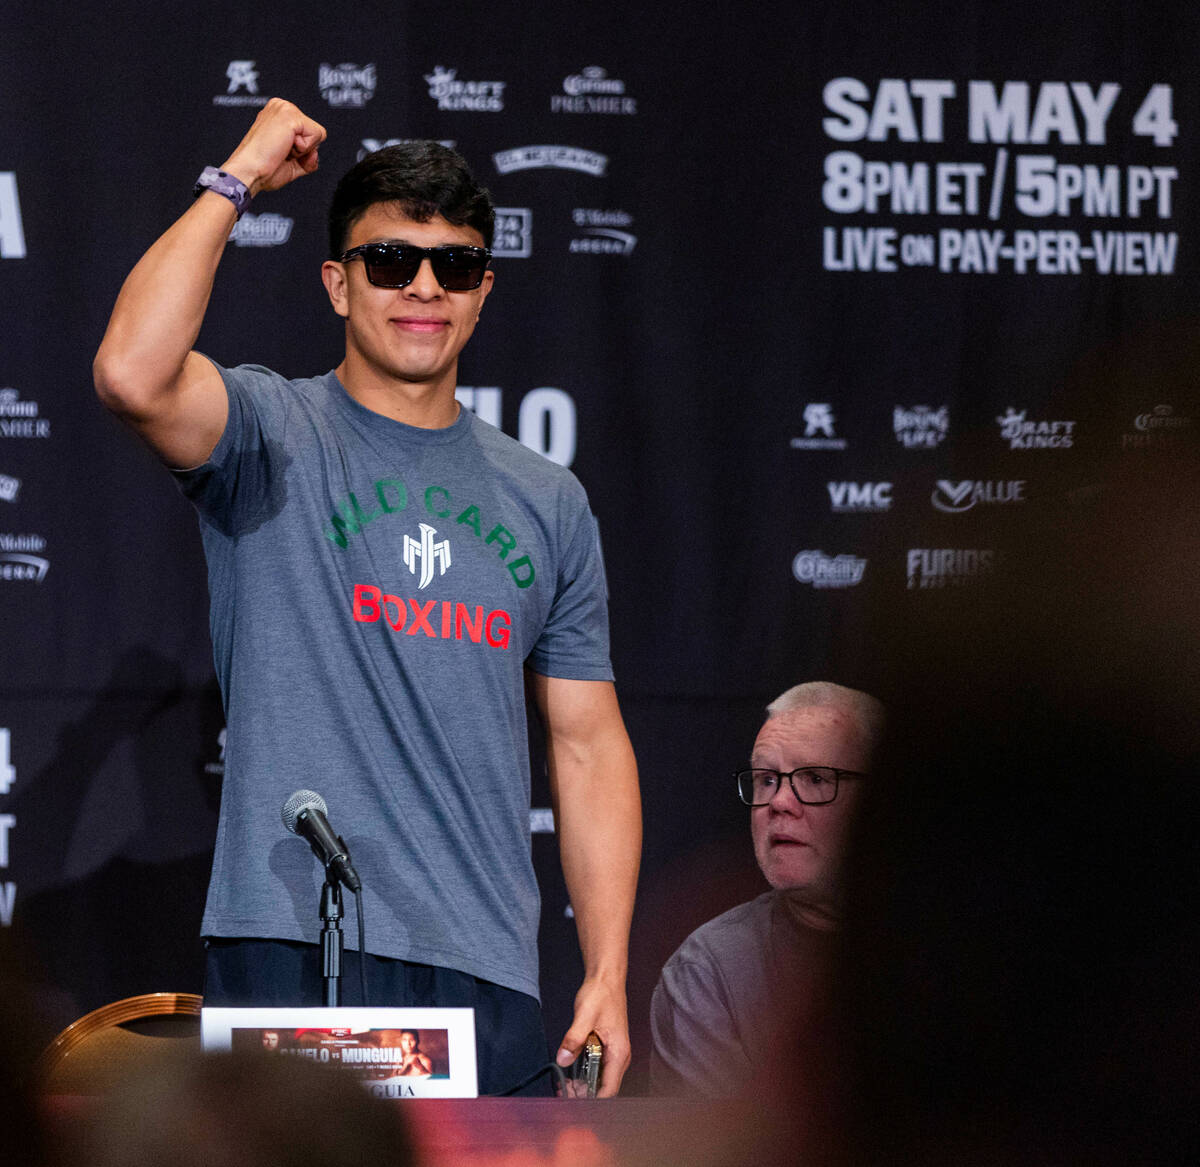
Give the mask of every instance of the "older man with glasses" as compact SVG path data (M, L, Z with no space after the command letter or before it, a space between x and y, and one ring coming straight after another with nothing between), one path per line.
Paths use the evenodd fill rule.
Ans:
M839 918L838 878L845 841L883 725L883 705L865 693L826 682L811 682L790 688L767 707L767 719L756 737L749 764L735 773L737 794L750 808L752 842L758 863L772 890L715 918L690 935L665 965L652 999L652 1086L656 1093L695 1093L714 1097L736 1094L780 1060L819 1013L832 937Z

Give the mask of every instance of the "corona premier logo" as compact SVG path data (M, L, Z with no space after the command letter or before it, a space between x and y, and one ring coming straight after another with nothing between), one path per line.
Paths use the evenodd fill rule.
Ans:
M608 77L606 70L598 66L589 66L578 73L566 77L563 82L563 94L552 95L549 100L552 113L637 115L637 100L626 95L625 81Z

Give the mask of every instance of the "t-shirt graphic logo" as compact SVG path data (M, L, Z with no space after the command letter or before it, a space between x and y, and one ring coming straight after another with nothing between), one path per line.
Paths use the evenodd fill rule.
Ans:
M810 437L819 432L830 438L834 436L833 426L834 420L830 403L810 403L804 409L803 418L805 425L805 436Z
M255 62L251 60L234 60L229 63L226 74L229 81L227 93L232 94L244 87L249 94L258 94L258 73L254 68Z
M451 564L451 553L448 538L435 543L436 528L424 523L420 524L421 537L419 541L407 535L404 537L403 552L404 563L414 575L417 570L417 559L421 561L421 577L418 587L423 590L432 582L436 567L439 574L444 574Z

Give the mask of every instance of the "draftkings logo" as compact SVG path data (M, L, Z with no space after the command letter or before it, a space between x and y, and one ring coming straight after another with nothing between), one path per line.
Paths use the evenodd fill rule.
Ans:
M500 81L465 81L457 78L457 70L437 65L432 73L425 75L424 79L429 87L429 97L435 101L438 109L444 111L499 112L504 108L504 91L507 83Z
M996 554L992 549L938 549L914 548L907 551L907 589L929 589L963 585L994 571Z
M821 589L842 589L857 586L863 578L868 561L848 554L830 556L819 550L806 550L799 553L793 558L792 571L797 581Z
M21 484L19 479L4 474L0 474L0 500L16 503Z
M493 154L493 161L498 173L505 174L526 169L543 168L553 168L573 170L596 177L605 176L608 160L606 155L576 147L561 145L533 145L514 148Z
M994 481L951 481L938 479L931 496L931 502L934 508L945 513L961 513L972 509L978 504L997 505L1024 502L1026 480Z
M637 244L637 236L623 229L633 224L632 216L621 210L602 210L578 208L572 212L573 223L582 233L570 241L569 250L573 253L630 255Z
M40 583L45 578L50 564L48 560L40 555L46 548L46 540L37 534L0 534L0 582L22 581Z
M495 212L495 228L492 249L493 257L516 258L528 258L532 253L532 210L528 208L506 207L496 207Z
M910 408L896 406L893 411L893 429L898 442L908 449L927 449L936 448L948 434L949 424L948 407L943 406L936 410L926 405L917 405Z
M15 388L5 387L0 389L0 438L48 438L50 434L50 423L48 419L39 417L39 407L37 401L21 400Z
M889 511L892 504L891 492L893 487L892 482L828 482L827 486L832 513L877 513Z
M294 225L294 219L272 212L256 215L248 212L237 222L230 236L230 240L240 247L262 247L282 245L288 241Z
M1007 442L1011 450L1046 449L1066 449L1073 445L1075 421L1031 421L1026 418L1026 410L1017 411L1010 406L1005 414L996 418L1002 439Z
M1176 446L1181 442L1184 436L1181 432L1190 428L1193 423L1193 418L1175 414L1173 406L1166 404L1159 404L1150 411L1137 415L1134 420L1134 432L1121 435L1121 446L1123 450Z
M608 77L606 70L598 66L590 66L577 73L565 78L562 85L563 93L552 95L550 99L551 113L637 115L637 99L627 96L624 81Z
M847 445L845 439L837 437L834 432L835 420L831 404L827 403L809 403L804 407L803 416L805 428L803 437L793 436L790 440L790 448L801 450L845 450Z
M319 66L318 77L318 87L324 100L333 108L362 108L373 96L378 82L375 63L362 66L346 63L334 66L324 63Z
M269 101L267 97L259 95L258 74L253 60L231 60L227 66L226 73L228 84L226 92L213 97L213 104L218 106L259 107L263 106Z

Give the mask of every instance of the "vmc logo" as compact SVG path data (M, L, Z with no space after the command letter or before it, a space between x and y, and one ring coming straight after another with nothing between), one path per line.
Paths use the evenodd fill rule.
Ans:
M893 484L889 482L866 483L846 482L827 482L827 489L830 497L831 509L834 513L862 513L883 512L890 509L892 501L891 493Z

